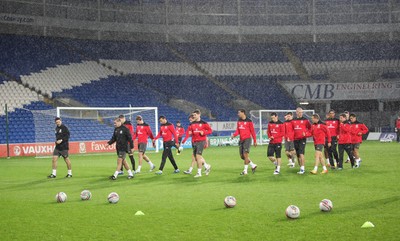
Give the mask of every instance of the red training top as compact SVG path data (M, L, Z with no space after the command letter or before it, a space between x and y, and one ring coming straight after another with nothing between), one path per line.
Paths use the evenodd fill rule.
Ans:
M198 121L191 122L187 130L185 138L182 142L184 144L189 137L190 134L192 137L192 143L204 141L208 140L207 139L207 135L211 134L212 132L212 130L208 123L202 120Z
M175 140L176 144L178 144L178 138L173 124L168 122L164 124L161 124L159 133L157 135L154 139L155 140L159 139L162 136L164 142Z
M348 121L346 121L339 124L339 131L338 144L351 144L350 123L349 125Z
M237 127L235 132L232 137L237 137L235 136L240 135L240 141L242 141L244 140L252 137L255 143L256 141L256 136L254 128L254 124L253 124L252 120L247 117L245 118L247 119L239 119L237 122Z
M290 141L294 141L294 130L292 120L288 120L284 122L285 128L285 141L290 142Z
M138 138L138 143L147 143L147 140L149 136L152 140L154 139L153 134L151 130L149 125L146 123L142 123L144 124L137 124L136 131L133 136L133 140L136 140L134 139Z
M362 143L362 135L368 133L368 129L363 123L356 121L350 124L351 142L352 144L361 143Z
M294 130L294 140L300 140L305 138L308 136L310 136L311 126L310 122L305 118L303 117L301 118L296 118L292 120L292 122Z
M400 119L396 119L396 121L395 125L398 131L400 131Z
M339 128L340 120L335 118L329 118L325 120L325 122L329 131L330 131L331 136L337 136L339 133Z
M331 143L331 135L326 124L320 121L319 122L312 125L311 133L313 137L314 143L314 145L325 145L326 138L328 143Z
M123 125L128 128L128 129L130 132L131 136L134 136L134 127L130 121L126 120Z
M183 136L185 133L185 129L181 126L177 126L176 129L176 131L178 138L180 137L184 137Z
M267 129L268 127L267 133L269 138L271 139L269 143L272 144L278 144L282 143L283 138L285 135L285 126L279 119L277 122L269 121Z

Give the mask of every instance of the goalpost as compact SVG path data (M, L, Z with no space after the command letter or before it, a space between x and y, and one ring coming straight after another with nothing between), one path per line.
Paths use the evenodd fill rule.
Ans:
M251 110L250 113L250 117L253 122L257 137L258 141L256 142L261 145L268 143L267 129L268 123L270 120L270 114L273 112L277 113L278 116L280 121L284 122L285 121L284 117L287 112L292 112L293 114L293 118L297 117L296 116L296 110ZM308 119L311 120L311 116L316 112L313 110L303 110L303 116Z
M84 143L89 142L101 143L110 140L114 129L113 120L120 115L123 115L136 127L136 116L141 115L143 119L150 127L154 135L156 135L159 126L157 117L158 115L158 107L57 107L56 109L42 110L31 110L34 119L35 131L35 139L36 145L43 145L43 143L54 143L55 134L54 133L55 126L54 119L56 116L62 118L63 123L69 128L71 134L70 138L70 142L79 142L79 148L86 148ZM36 156L39 157L48 156L52 154L48 151L45 153L37 153ZM104 148L104 144L100 144L96 147L102 152L107 152ZM159 152L159 145L156 141L155 151ZM149 150L153 148L151 141L148 141Z

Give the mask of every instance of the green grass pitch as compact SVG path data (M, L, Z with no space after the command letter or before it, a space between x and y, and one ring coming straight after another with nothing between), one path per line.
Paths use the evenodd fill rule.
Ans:
M172 174L172 168L168 161L162 177L148 172L149 167L145 162L141 173L129 181L124 174L114 181L108 179L115 169L116 155L103 155L71 156L73 167L73 178L65 180L66 168L64 161L59 160L58 177L52 181L45 178L51 172L51 160L47 158L22 158L0 159L0 240L7 240L398 240L400 235L399 222L400 209L399 174L400 143L365 142L361 147L362 165L360 169L350 169L348 163L342 172L331 171L326 175L312 175L308 173L313 165L313 145L308 143L306 155L306 175L297 175L298 168L290 169L286 167L287 161L285 157L280 176L273 176L273 166L266 158L266 146L251 147L251 158L258 166L257 173L246 176L240 176L244 163L238 158L238 147L212 147L206 150L204 156L212 166L211 174L198 179L182 174ZM286 207L291 204L297 205L301 211L300 219L288 220L284 214ZM186 149L180 156L175 156L181 171L186 170L190 163L190 150ZM325 198L332 200L334 207L331 213L324 213L319 210L319 201ZM236 208L224 208L223 200L226 195L234 195L237 200ZM107 195L114 191L120 195L120 202L114 205L107 202ZM89 189L94 197L88 201L81 201L79 195L83 189ZM62 190L69 196L66 203L56 203L55 195ZM159 165L161 153L148 153L154 164ZM361 224L370 220L376 228L361 229ZM134 216L135 212L141 210L145 216Z

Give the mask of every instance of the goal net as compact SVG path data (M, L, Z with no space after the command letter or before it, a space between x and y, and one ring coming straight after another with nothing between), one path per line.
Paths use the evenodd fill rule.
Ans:
M113 120L120 115L124 115L128 121L130 121L136 130L136 116L141 115L143 119L150 127L154 135L158 129L158 107L117 107L113 108L101 107L57 107L57 109L41 110L35 110L31 111L34 119L35 132L36 156L38 157L51 156L54 147L55 135L54 131L55 127L54 117L62 117L62 122L67 126L70 132L70 154L83 153L94 153L115 152L115 146L105 148L106 142L112 138L114 127ZM148 150L154 150L158 153L159 147L157 141L154 149L150 139L148 142Z
M270 117L271 113L275 112L278 116L280 121L284 122L285 121L284 117L287 112L292 112L295 119L296 115L296 110L251 110L250 113L250 118L252 119L256 133L257 137L257 143L261 145L264 144L268 144L267 126L271 119ZM303 116L311 121L311 116L316 112L313 110L303 110Z

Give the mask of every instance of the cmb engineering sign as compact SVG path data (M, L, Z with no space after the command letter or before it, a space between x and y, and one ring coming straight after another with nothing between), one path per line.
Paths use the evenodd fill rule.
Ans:
M283 82L281 83L284 88L297 99L319 101L333 100L362 99L400 99L400 80L392 80L394 81L368 82L357 82L335 83L303 83Z

